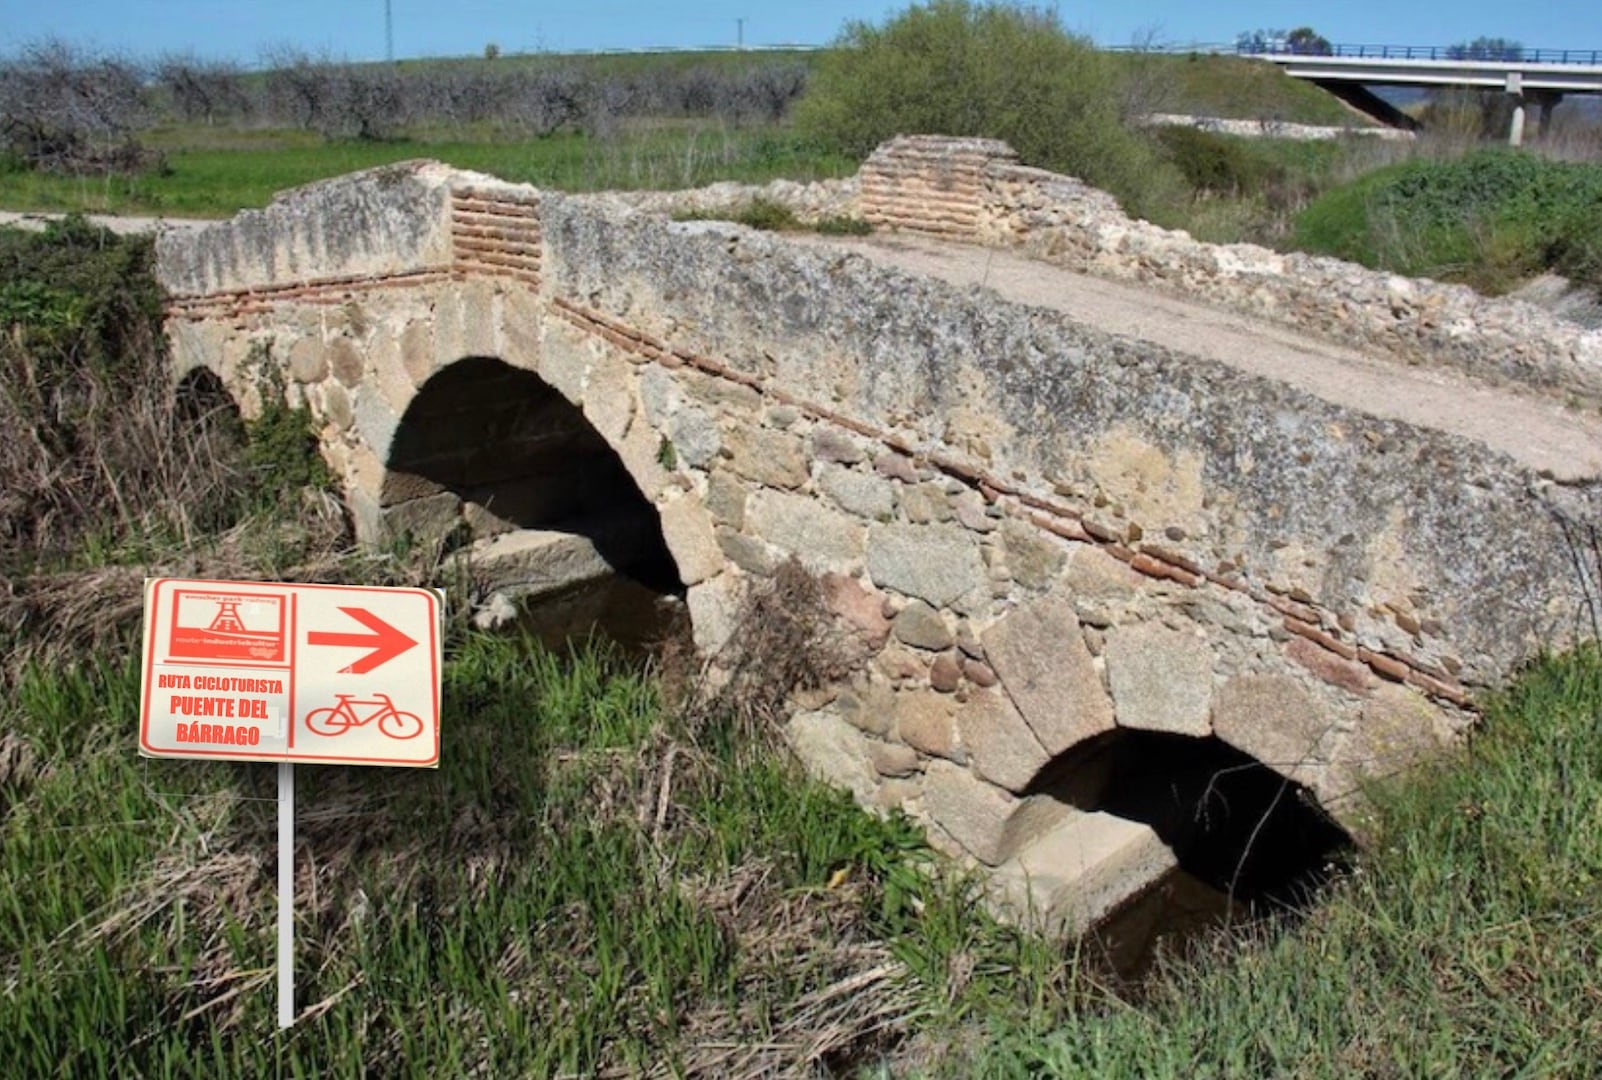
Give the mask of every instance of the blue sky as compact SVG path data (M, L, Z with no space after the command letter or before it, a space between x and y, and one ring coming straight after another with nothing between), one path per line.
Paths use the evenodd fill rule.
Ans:
M477 54L491 41L507 52L668 45L733 44L742 17L746 43L825 43L850 19L877 21L907 5L866 0L795 0L782 4L752 0L552 0L388 0L393 13L395 52L400 57ZM1063 2L1057 5L1065 25L1103 44L1125 44L1151 28L1166 42L1229 42L1239 30L1311 24L1333 41L1448 44L1483 35L1510 38L1532 47L1602 48L1602 2L1575 0L1511 3L1506 0L1416 0L1407 4L1378 0L1345 0L1337 4L1163 0L1124 0L1105 4ZM286 45L357 59L380 59L385 53L385 0L0 0L0 51L9 53L23 43L49 36L144 57L177 51L253 62L264 47Z

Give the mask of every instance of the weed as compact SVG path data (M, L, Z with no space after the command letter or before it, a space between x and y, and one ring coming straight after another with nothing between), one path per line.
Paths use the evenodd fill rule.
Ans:
M687 221L707 220L732 222L763 231L793 231L808 230L824 235L861 236L872 232L871 226L863 219L845 215L827 217L808 223L801 221L789 206L761 196L731 207L683 211L674 215L674 220Z
M780 231L796 228L797 220L793 211L786 205L767 199L758 197L740 208L733 216L734 221L752 228L765 231Z
M812 229L821 235L855 236L869 235L872 231L872 226L862 218L850 216L833 216L820 219L813 224Z
M793 558L781 565L771 577L752 584L739 605L734 631L711 663L712 677L686 692L687 708L697 725L734 733L772 745L790 701L797 693L825 686L847 673L851 658L851 642L837 628L826 607L820 583Z
M269 345L257 344L246 361L246 368L251 372L260 401L259 415L243 424L246 439L244 462L265 496L271 499L308 488L326 490L333 486L333 477L318 450L318 442L310 410L303 406L291 407L286 401L284 368L273 356Z
M760 196L728 208L692 210L675 214L675 220L688 221L702 220L729 221L763 231L782 231L793 230L801 226L795 214L787 205Z

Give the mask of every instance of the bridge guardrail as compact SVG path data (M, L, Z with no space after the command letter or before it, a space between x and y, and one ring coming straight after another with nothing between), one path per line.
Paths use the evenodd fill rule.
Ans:
M1461 61L1471 62L1537 64L1602 65L1602 50L1525 48L1498 50L1478 50L1464 45L1432 46L1384 44L1332 44L1327 47L1296 46L1278 42L1249 42L1236 44L1235 51L1243 56L1293 56L1371 59Z

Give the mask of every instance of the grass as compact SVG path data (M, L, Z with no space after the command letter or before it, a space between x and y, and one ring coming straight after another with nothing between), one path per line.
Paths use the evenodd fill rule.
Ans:
M271 768L136 760L128 744L138 680L131 657L21 671L0 712L0 1046L15 1075L351 1075L745 1074L815 1060L848 1074L885 1063L938 1076L1591 1075L1602 1019L1593 973L1602 954L1602 661L1594 651L1542 662L1490 708L1486 726L1464 757L1379 793L1375 845L1304 924L1222 938L1184 963L1170 959L1135 997L1114 998L1050 944L1000 929L978 910L970 883L939 870L909 824L865 815L840 793L803 779L768 739L716 724L685 726L648 672L595 644L561 655L509 636L458 639L446 665L447 747L439 772L301 769L298 941L301 1023L287 1036L264 1038L272 1023Z
M687 188L725 179L758 183L782 177L806 180L849 175L856 163L818 152L800 138L781 129L738 129L688 123L635 125L610 142L575 133L511 142L483 138L479 141L323 142L300 132L227 134L207 132L192 136L203 148L179 149L188 137L169 131L160 140L168 146L164 173L129 177L70 178L17 171L0 174L0 205L19 210L209 217L227 216L242 208L264 206L277 192L319 179L414 158L435 158L464 169L486 172L508 180L561 190Z
M1027 1006L1026 989L1056 979L1060 956L991 924L961 880L941 877L909 824L865 815L843 794L803 779L774 746L713 727L687 731L665 707L651 675L596 645L563 657L512 637L472 636L459 641L445 667L446 749L439 772L323 768L300 770L298 954L301 1021L290 1035L272 1039L273 816L270 767L140 761L126 738L139 684L132 658L21 672L5 705L0 837L0 1045L13 1075L261 1075L281 1067L285 1075L579 1075L688 1071L724 1075L808 1058L871 1061L909 1030ZM947 981L971 950L981 961L959 993Z

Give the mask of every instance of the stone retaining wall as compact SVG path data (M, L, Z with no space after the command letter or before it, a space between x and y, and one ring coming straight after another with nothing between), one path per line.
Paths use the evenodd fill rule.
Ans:
M1208 132L1246 138L1266 138L1302 141L1331 141L1356 138L1368 138L1389 141L1408 142L1416 140L1416 132L1384 126L1344 126L1310 125L1271 119L1247 120L1187 114L1153 113L1140 118L1142 124L1155 127L1189 127Z

